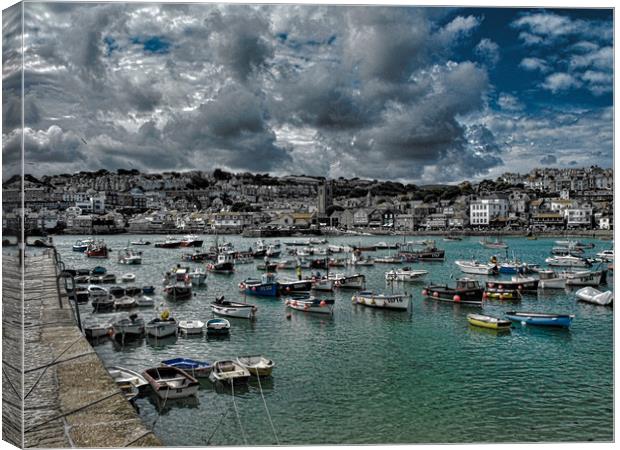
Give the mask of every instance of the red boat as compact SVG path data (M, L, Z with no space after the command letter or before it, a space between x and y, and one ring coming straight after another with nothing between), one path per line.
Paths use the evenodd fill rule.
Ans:
M89 244L85 252L85 255L90 258L108 258L108 250L106 244L102 241L97 241Z

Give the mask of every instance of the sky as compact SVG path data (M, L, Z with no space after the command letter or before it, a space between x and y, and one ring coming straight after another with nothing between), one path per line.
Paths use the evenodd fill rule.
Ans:
M26 172L36 175L133 168L147 172L223 169L233 171L364 178L421 183L450 183L496 177L507 171L524 173L538 166L575 167L598 165L611 168L613 155L613 17L611 9L430 8L373 6L76 3L26 3L24 14L24 107ZM19 13L3 12L3 173L17 161L20 146L21 92Z

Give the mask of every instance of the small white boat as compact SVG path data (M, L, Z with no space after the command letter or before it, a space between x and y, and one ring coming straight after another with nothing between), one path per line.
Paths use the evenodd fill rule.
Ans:
M189 335L202 334L204 329L205 323L201 321L197 320L181 320L178 324L179 331L185 334Z
M387 264L400 264L404 261L401 260L403 259L398 256L386 256L382 257L377 257L374 259L375 263L380 264L378 263Z
M602 282L604 278L604 271L564 271L558 275L566 280L566 285L571 286L590 286L595 287L599 286Z
M124 282L134 282L136 279L136 275L132 273L129 273L122 275L121 280Z
M402 269L393 269L385 273L385 277L386 281L397 281L412 282L417 281L427 275L429 271L423 270L416 270L406 267Z
M173 318L163 319L159 318L155 318L147 323L145 327L146 333L151 336L159 338L176 335L178 325L177 321Z
M329 273L327 278L334 281L334 287L342 289L363 289L365 285L365 276L361 274L347 275L340 273Z
M549 266L562 267L588 267L592 264L586 259L569 255L565 256L561 256L546 258L545 261Z
M566 285L566 278L562 278L555 271L551 270L539 270L539 274L540 280L538 286L543 289L564 289Z
M142 262L142 258L141 253L134 252L130 249L126 248L119 252L118 259L119 264L132 265L140 265Z
M310 296L305 297L292 297L285 300L285 307L308 313L328 314L332 314L333 311L334 299L320 299Z
M221 296L211 303L211 308L213 313L222 316L250 319L254 319L256 314L257 308L256 306L246 303L234 302L225 300L223 296Z
M86 337L90 338L95 339L103 337L110 335L112 329L112 325L108 322L102 322L90 319L84 322L82 325Z
M585 287L575 292L577 297L577 298L582 301L597 305L606 306L611 306L613 301L613 291L607 291L603 292L591 287Z
M148 297L148 296L143 295L136 298L135 306L140 307L154 307L155 303L154 299L152 297Z
M130 369L125 368L118 366L112 366L106 368L108 372L117 384L124 383L130 384L139 390L143 390L150 383L140 374Z
M471 274L486 275L492 275L498 273L498 268L495 264L489 263L480 263L474 260L469 261L461 260L456 260L455 263L463 273Z
M407 310L410 304L411 296L407 294L380 294L369 291L363 291L352 297L352 303L378 308L401 310Z
M88 294L89 292L89 297L92 299L96 297L108 297L109 293L108 289L105 288L97 285L92 285L92 284L87 287Z
M334 280L323 278L319 279L313 279L312 284L312 289L318 291L326 291L330 292L334 290Z
M275 367L275 363L270 359L266 358L261 355L253 355L251 356L240 356L236 359L237 363L249 371L251 375L258 377L266 377L271 376L273 368Z
M144 333L145 327L145 323L143 319L136 314L133 314L128 317L119 320L113 323L113 328L117 338L133 337L140 336Z
M162 366L151 368L144 371L144 376L160 399L173 399L186 397L196 395L199 387L199 382L193 377L183 370L170 366Z
M231 326L229 321L225 319L221 318L215 318L207 321L206 326L208 336L209 335L224 335L229 333Z
M603 250L595 255L604 261L609 262L613 262L614 258L614 251L615 250L612 249L608 250Z
M248 382L250 377L250 372L238 363L231 360L221 360L214 363L213 369L209 377L212 382L220 382L228 384L244 384Z

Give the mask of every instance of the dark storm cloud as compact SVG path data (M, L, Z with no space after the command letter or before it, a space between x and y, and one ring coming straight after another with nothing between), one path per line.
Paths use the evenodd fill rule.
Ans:
M557 163L557 158L553 155L551 155L549 154L540 159L540 163L546 165L551 165Z
M526 128L530 124L507 120L494 122L488 116L490 93L497 93L489 78L486 67L504 63L492 38L474 33L485 19L481 15L461 14L459 10L387 7L346 7L295 5L259 6L207 4L175 5L139 4L84 4L74 5L27 3L26 113L32 161L41 161L44 170L132 167L145 170L208 168L219 166L235 170L255 170L279 173L303 172L326 176L360 176L435 181L482 175L503 163L503 143L511 125ZM610 84L600 68L609 62L608 51L601 45L589 53L581 43L571 63L584 74L576 82L599 90ZM19 101L4 99L5 126L19 125ZM547 33L541 18L520 21L519 29L540 37ZM4 73L4 92L19 92L21 78ZM481 62L473 63L455 51L468 46ZM506 94L501 103L506 112L523 109L509 106ZM5 130L5 145L16 145L9 130ZM588 53L601 55L587 59Z
M254 11L232 7L229 14L222 14L218 10L209 15L205 21L206 28L211 30L210 41L213 46L218 61L231 69L233 75L244 81L254 71L260 70L267 59L273 56L273 49L268 18Z

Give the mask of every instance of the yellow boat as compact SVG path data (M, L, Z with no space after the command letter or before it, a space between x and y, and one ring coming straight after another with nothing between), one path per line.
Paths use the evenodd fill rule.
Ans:
M494 288L487 288L483 294L483 298L486 299L509 300L519 300L521 297L521 293L517 290L504 289Z
M511 321L490 316L479 314L472 313L467 315L468 322L472 325L481 327L486 328L497 330L509 329L511 326Z

